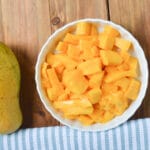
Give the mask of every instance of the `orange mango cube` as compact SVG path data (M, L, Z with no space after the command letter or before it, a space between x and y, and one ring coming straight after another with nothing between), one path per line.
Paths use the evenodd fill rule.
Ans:
M66 87L70 89L70 91L76 94L82 94L86 90L88 86L88 82L86 78L82 75L82 72L76 69L74 70L72 70L66 73L64 73L63 78L63 82Z
M93 58L95 59L91 59L81 63L78 65L78 69L82 71L83 75L88 75L93 74L99 72L101 72L102 68L101 62L99 58Z
M133 100L135 100L137 98L140 88L141 84L138 80L134 79L131 79L131 81L128 88L125 93L125 96L130 99Z
M122 63L123 59L122 58L117 52L108 50L107 51L103 50L100 50L100 54L102 61L103 64L107 66L108 65L118 65Z
M120 35L119 31L111 26L110 25L106 25L104 28L104 34L106 34L111 37L115 37Z
M62 42L60 41L57 46L56 49L56 50L60 51L64 53L67 51L68 45L66 42Z
M111 50L113 47L115 42L115 38L107 35L108 34L101 34L99 37L99 45L98 46L102 49L107 50Z
M92 27L91 23L85 22L81 22L77 24L76 31L76 35L90 35L91 31L91 25Z
M122 38L116 38L115 41L115 46L116 46L122 50L124 51L128 51L130 49L131 45L132 45L130 41Z

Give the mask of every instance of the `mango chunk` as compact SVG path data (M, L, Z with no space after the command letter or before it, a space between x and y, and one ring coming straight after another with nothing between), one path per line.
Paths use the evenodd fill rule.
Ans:
M52 67L56 67L62 65L62 63L59 58L59 55L55 55L50 52L47 54L46 62Z
M100 106L96 107L95 109L95 106L93 111L91 115L90 113L89 115L92 119L94 122L101 123L103 119L102 119L105 112L104 110L100 108Z
M78 65L78 69L82 71L83 75L88 75L93 74L99 72L103 71L102 70L102 67L101 62L99 58L93 58L95 59L90 59L86 61L81 63Z
M51 87L51 85L48 78L46 79L43 78L42 80L42 84L43 88L46 88L44 89L49 88Z
M46 70L47 70L48 65L45 61L42 66L41 71L42 78L48 79L46 78L48 78Z
M134 70L137 71L138 69L138 59L132 56L130 56L127 62L129 65L130 70Z
M77 24L76 30L76 34L79 35L90 35L91 31L91 25L92 27L91 23L85 22L81 22Z
M120 51L120 53L119 53L122 58L124 62L127 62L130 56L130 54L126 51Z
M63 66L65 65L58 65L60 66L56 66L55 69L56 73L60 75L63 73L65 67Z
M135 77L136 79L137 75L136 72L132 71L128 70L130 71L117 71L107 74L105 78L104 79L105 82L108 83L118 80L124 77Z
M81 71L76 69L77 70L73 70L63 74L63 82L66 87L70 89L70 91L76 94L82 94L86 90L88 86L88 82L87 80L83 75Z
M70 58L74 59L78 59L80 52L80 50L77 46L69 44L68 47L67 54Z
M101 123L105 123L113 119L114 118L114 114L108 111L107 110L104 114L104 115L101 120Z
M87 95L89 99L92 104L98 103L101 97L101 92L100 88L93 88L95 89L91 89L91 90L87 92Z
M91 49L93 44L93 42L92 41L84 40L80 40L79 44L80 48L83 52L82 58L86 60L87 59L89 59L93 57Z
M82 100L72 100L58 101L54 101L53 106L57 109L61 110L62 111L67 115L76 115L87 114L91 114L93 112L93 108L91 102L90 104L89 100L85 99L80 99Z
M115 37L120 35L119 31L111 26L110 25L106 25L104 28L104 33L108 35L108 36Z
M123 77L125 78L122 78L116 81L114 84L119 87L120 90L124 92L126 91L131 81L131 79L129 78Z
M121 64L123 60L119 54L117 52L108 50L107 51L103 50L100 50L100 54L102 61L103 64L107 66L108 65L117 65Z
M47 69L48 78L52 86L52 88L56 88L54 89L59 90L59 94L60 94L64 91L63 88L63 87L57 76L57 75L54 69L52 67L51 69Z
M128 40L121 38L116 38L115 41L115 46L116 46L122 50L124 51L128 51L129 50L131 46L131 42Z
M65 114L63 115L65 119L68 119L73 120L77 119L79 115L71 115Z
M65 42L70 44L77 45L79 41L78 40L76 36L77 35L70 34L72 33L67 33L63 40Z
M100 88L101 84L102 84L102 80L104 76L104 71L97 73L90 76L89 83L89 87L93 88L97 88L95 87Z
M98 35L98 30L96 26L96 25L93 24L91 28L91 33L89 34L94 35Z
M55 54L50 54L47 56L47 60L48 64L49 64L53 67L55 67L63 65L66 67L64 68L71 69L72 69L76 67L77 66L77 62L73 60L69 57L65 55L61 54L53 55Z
M68 93L67 95L66 90L64 93L59 96L57 100L59 101L68 100L69 98ZM57 90L57 92L58 92L58 91Z
M50 101L54 101L57 100L59 94L58 93L58 89L55 87L51 88L47 88L47 91L46 89L48 97Z
M91 55L94 57L98 57L99 55L99 49L95 46L94 45L91 49Z
M101 34L99 37L99 45L98 46L103 49L106 50L112 50L113 47L115 42L115 37L112 37L106 34Z
M92 118L87 115L81 115L77 118L83 125L87 126L90 125L94 122Z
M56 50L60 51L64 53L67 51L68 46L69 45L65 42L60 41L56 47Z
M140 81L139 81L135 79L131 79L131 81L128 88L125 93L125 96L130 99L132 100L136 100L137 97L140 89L141 85Z
M103 95L107 95L111 93L114 93L118 91L118 89L117 85L116 85L112 82L110 83L103 83L102 86L102 93Z

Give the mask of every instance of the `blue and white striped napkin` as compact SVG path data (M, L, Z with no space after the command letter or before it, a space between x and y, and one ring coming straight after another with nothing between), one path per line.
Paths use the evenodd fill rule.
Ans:
M48 127L28 129L20 130L17 132L10 135L1 135L0 138L0 150L150 150L150 119L146 118L148 119L142 119L130 121L118 127L108 131L102 132L82 132L75 130L69 128L65 126L61 127Z

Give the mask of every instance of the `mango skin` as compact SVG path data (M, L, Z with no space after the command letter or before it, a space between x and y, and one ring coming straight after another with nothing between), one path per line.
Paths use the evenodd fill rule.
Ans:
M22 122L22 114L20 109L19 100L20 82L20 70L18 62L13 52L7 46L0 42L0 134L7 134L11 133L15 131L21 126Z

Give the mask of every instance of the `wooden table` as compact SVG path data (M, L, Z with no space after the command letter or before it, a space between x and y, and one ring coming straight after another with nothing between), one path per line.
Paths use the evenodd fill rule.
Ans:
M139 41L143 48L147 57L148 63L150 58L150 15L149 11L150 5L150 0L0 0L0 41L2 41L9 46L10 46L15 53L18 59L20 64L22 77L21 88L21 93L20 97L23 114L24 119L22 128L60 125L46 110L40 100L38 94L36 90L34 77L35 73L35 65L37 58L39 52L43 44L49 36L56 30L60 27L72 21L82 18L100 18L113 21L116 23L120 24L130 31ZM132 119L139 118L150 117L150 87L149 85L146 96L140 108L132 118Z

